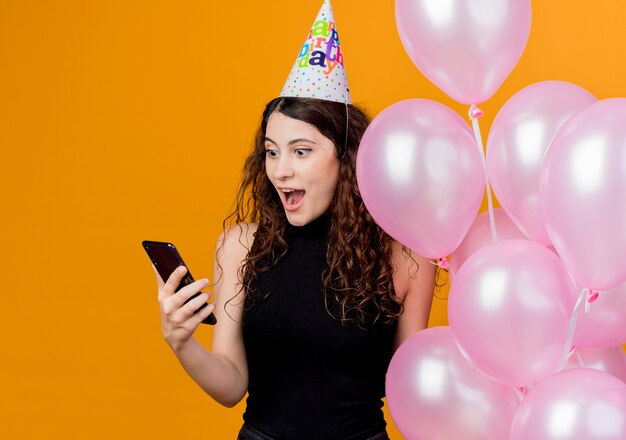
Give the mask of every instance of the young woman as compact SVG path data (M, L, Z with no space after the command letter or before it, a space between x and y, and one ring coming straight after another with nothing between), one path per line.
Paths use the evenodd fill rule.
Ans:
M215 302L193 314L210 296L204 293L184 306L184 301L208 285L208 280L199 280L173 294L186 269L181 267L164 283L157 274L163 335L187 372L216 401L231 408L249 393L240 440L277 439L339 439L346 440L387 439L382 408L386 369L394 351L408 336L427 326L434 286L435 266L393 240L376 225L363 204L356 183L355 168L358 145L369 121L360 109L349 104L306 98L283 97L272 100L266 107L253 151L247 159L233 217L235 224L219 237L216 254ZM217 318L211 351L206 350L192 335L200 322L213 310Z

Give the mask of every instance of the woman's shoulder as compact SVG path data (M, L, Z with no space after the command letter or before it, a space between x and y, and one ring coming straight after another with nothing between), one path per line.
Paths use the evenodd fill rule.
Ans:
M230 239L235 236L238 237L252 237L258 228L258 223L252 222L241 222L230 226L225 229L220 236L220 239Z
M399 298L403 299L409 290L412 282L417 276L421 268L428 272L433 270L432 264L429 259L410 250L409 248L394 240L392 243L392 260L393 270L394 288Z
M246 254L249 252L254 240L254 235L258 228L258 223L248 222L241 222L228 227L220 235L217 241L217 246L218 252L221 248L226 254L237 254L241 253Z

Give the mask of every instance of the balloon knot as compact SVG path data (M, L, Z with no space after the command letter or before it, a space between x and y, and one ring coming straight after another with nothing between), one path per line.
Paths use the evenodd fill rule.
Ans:
M590 304L595 301L596 301L599 296L599 292L591 289L587 289L587 295L585 303L585 314L588 314L590 311Z
M483 111L478 108L476 104L472 104L468 112L469 118L472 120L477 119L483 116Z
M437 261L437 266L443 269L448 269L449 267L449 262L447 258L445 257L443 257L438 263Z

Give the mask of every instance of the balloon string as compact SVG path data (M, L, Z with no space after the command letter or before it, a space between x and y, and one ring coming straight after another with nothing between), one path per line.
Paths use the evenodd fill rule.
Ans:
M590 303L595 301L598 297L598 292L587 288L583 288L578 296L578 297L569 321L568 332L564 349L558 364L557 365L557 371L560 371L564 368L573 348L572 345L575 333L581 306L584 301L585 303L585 313L588 313L590 308Z
M579 364L581 368L585 368L585 363L583 359L578 350L575 349L574 351L577 358Z
M572 347L570 351L568 353L566 357L565 361L557 370L557 372L559 372L565 368L567 364L573 356L577 356L577 360L578 359L580 358L578 354L577 349L574 347Z
M484 114L475 104L472 104L469 110L469 116L472 123L474 135L477 147L481 156L487 196L491 233L493 242L497 241L497 237L494 214L492 198L490 185L487 173L486 160L478 119Z

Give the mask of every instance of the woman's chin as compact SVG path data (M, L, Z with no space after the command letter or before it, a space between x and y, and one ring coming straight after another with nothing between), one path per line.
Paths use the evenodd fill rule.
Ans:
M310 220L307 220L305 216L302 215L302 213L296 212L292 212L286 211L286 216L289 223L293 226L303 226L307 224Z

